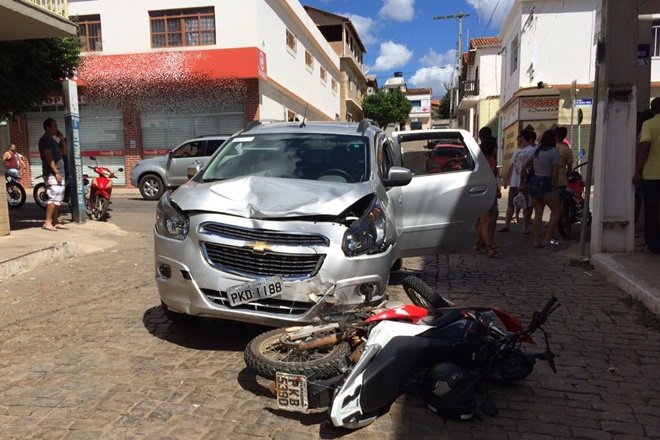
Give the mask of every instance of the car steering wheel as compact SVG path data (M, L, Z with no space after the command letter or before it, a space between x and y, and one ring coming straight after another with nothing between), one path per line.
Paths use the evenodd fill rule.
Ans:
M347 183L353 183L354 179L345 171L340 169L335 168L333 169L329 169L324 171L318 180L322 180L323 177L327 175L332 175L339 176L343 178L344 178Z

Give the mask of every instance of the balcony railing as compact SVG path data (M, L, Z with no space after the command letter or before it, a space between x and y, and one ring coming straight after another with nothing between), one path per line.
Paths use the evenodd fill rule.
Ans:
M68 17L68 0L24 0L34 4L48 10L61 16Z
M463 81L461 85L460 91L459 102L466 96L479 96L479 80L470 80L468 81Z

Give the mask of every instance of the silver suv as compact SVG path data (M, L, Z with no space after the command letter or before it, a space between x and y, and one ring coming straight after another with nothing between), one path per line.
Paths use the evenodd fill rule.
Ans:
M187 321L192 316L215 317L275 326L315 322L329 308L378 303L385 299L390 269L400 257L461 252L466 233L478 216L491 207L496 199L496 181L483 154L469 132L457 130L431 130L396 133L393 139L368 121L357 123L322 122L255 124L234 135L191 180L159 200L155 229L155 276L163 308L172 321ZM437 144L452 144L463 153L458 166L427 171L428 155Z
M230 136L201 136L187 141L175 148L166 155L145 159L133 165L130 174L130 181L133 186L138 187L143 198L149 200L156 200L161 197L166 188L176 188L187 181L187 167L205 164L213 154Z

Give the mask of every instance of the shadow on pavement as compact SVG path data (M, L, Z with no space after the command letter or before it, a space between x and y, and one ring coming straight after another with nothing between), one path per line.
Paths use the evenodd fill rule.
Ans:
M244 323L210 318L194 318L189 324L175 324L165 316L160 306L155 306L145 311L143 318L143 324L151 335L171 343L187 348L199 350L230 351L242 351L250 340L271 328Z

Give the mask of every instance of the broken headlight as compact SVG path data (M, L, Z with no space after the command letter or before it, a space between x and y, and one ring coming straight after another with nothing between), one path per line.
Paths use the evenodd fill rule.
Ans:
M345 234L342 247L346 255L351 257L366 254L371 254L381 252L386 249L385 242L385 235L386 221L384 212L380 202L376 197L363 216L349 227Z

